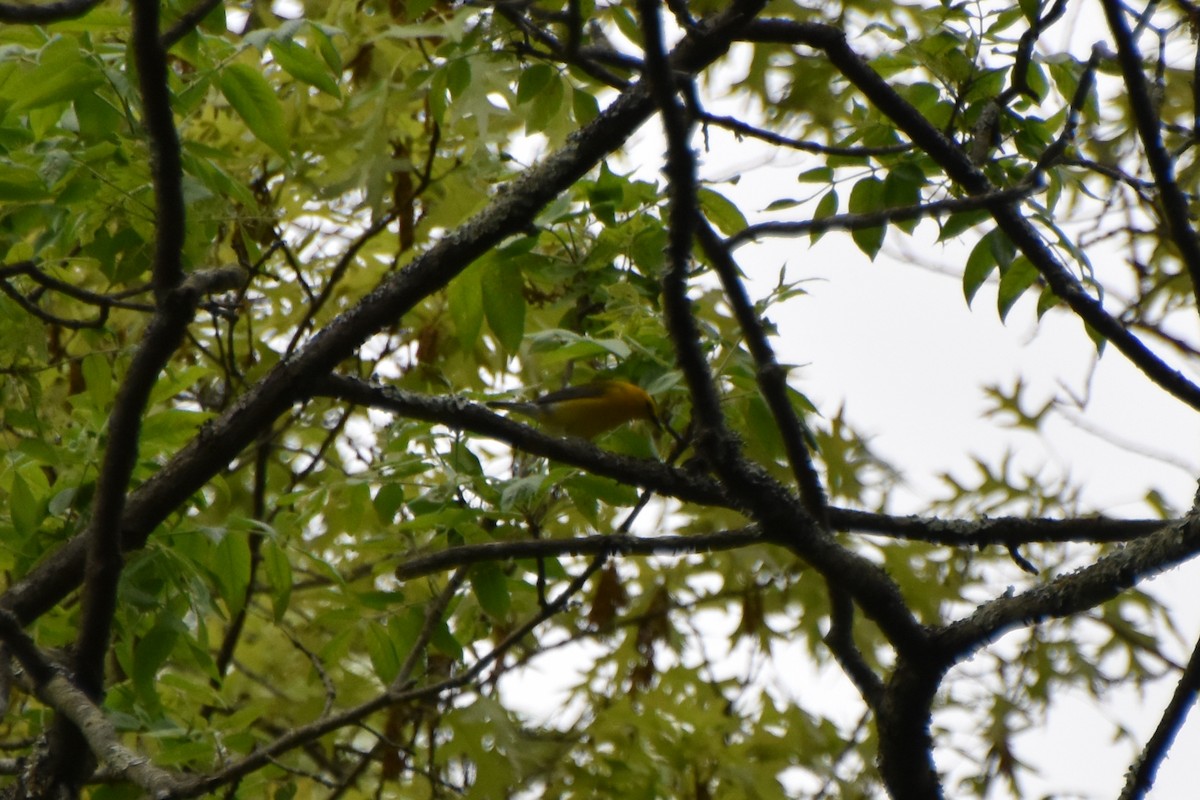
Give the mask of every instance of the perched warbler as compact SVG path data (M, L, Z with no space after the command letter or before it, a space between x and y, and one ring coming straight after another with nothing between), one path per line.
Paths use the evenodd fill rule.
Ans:
M654 401L646 392L636 385L621 380L600 380L590 383L567 388L543 395L530 402L491 401L486 404L490 407L512 411L535 420L549 431L557 434L590 439L633 420L648 420L657 428L661 428Z

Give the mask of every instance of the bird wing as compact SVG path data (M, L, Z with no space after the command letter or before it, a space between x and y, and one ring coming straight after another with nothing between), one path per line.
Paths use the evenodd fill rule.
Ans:
M605 385L601 383L591 383L568 387L539 396L533 402L540 406L551 406L566 401L598 398L605 395Z

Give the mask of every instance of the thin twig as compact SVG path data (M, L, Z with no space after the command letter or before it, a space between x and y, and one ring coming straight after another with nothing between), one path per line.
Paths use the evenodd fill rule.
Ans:
M1035 186L1023 186L1011 189L994 191L986 195L961 198L951 198L914 205L855 214L840 214L822 218L789 222L768 222L751 225L725 239L725 245L732 249L764 237L783 236L792 237L838 230L859 230L877 227L893 222L930 218L946 214L989 209L993 204L1018 202L1036 191Z
M224 0L201 0L197 4L182 14L171 28L164 32L159 39L164 50L168 50L195 29L205 17L212 13Z

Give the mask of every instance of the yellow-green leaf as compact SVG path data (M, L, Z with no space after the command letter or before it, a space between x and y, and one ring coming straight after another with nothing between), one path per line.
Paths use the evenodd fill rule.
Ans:
M242 119L255 137L286 159L290 158L290 144L285 127L283 110L274 90L258 70L243 64L231 64L222 72L219 82L222 92L235 111Z

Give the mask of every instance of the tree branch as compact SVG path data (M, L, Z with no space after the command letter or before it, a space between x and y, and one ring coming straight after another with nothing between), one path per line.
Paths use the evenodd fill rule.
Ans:
M125 298L149 289L137 289L109 295L93 292L63 280L53 277L40 269L33 261L20 261L0 268L0 280L22 275L26 276L43 287L60 293L86 304L93 305L103 308L119 308L153 313L153 306L146 303L137 303L126 300Z
M173 26L161 35L160 44L164 51L169 51L173 46L190 33L211 13L222 4L223 0L202 0L180 16Z
M177 350L202 296L200 289L220 289L244 278L240 269L196 273L187 282L166 294L143 339L116 394L108 422L108 439L102 460L87 534L78 536L86 545L86 569L81 604L81 615L75 643L74 665L80 690L95 701L103 695L104 669L126 544L121 534L128 487L138 456L142 417L160 372ZM69 725L56 725L49 756L52 768L69 785L76 785L92 770L88 760L78 752L81 741Z
M956 660L964 658L1010 629L1048 618L1062 618L1093 607L1116 597L1136 583L1200 554L1200 517L1189 516L1168 524L1156 533L1143 537L1083 568L1016 595L999 597L982 605L969 615L940 629L934 636L936 648Z
M1023 94L1037 102L1041 100L1028 84L1028 69L1032 61L1033 51L1037 41L1044 32L1064 15L1068 6L1067 0L1055 0L1054 5L1043 15L1037 18L1020 37L1012 69L1010 86L996 99L999 106L1007 106L1016 95Z
M0 611L0 638L26 671L33 683L37 696L51 708L68 719L84 737L92 753L102 760L117 777L135 783L153 797L161 796L181 784L178 777L151 764L148 759L133 752L121 744L120 736L101 708L84 692L68 680L65 669L45 656L22 628L18 620L8 612ZM55 774L50 778L55 781L62 776Z
M1018 202L1036 191L1035 186L1023 186L1010 189L994 191L985 195L961 198L951 198L914 205L857 214L840 214L811 220L767 222L750 225L724 240L726 246L732 249L764 237L783 236L791 237L837 230L857 230L877 227L892 222L929 218L958 212L990 209L994 204Z
M693 234L698 231L694 155L688 142L688 125L676 94L676 85L663 49L657 0L640 0L639 7L644 27L646 73L662 118L668 146L666 170L669 182L669 240L663 290L667 325L693 401L693 411L700 423L696 447L731 494L771 536L814 566L828 581L835 603L842 603L837 622L840 626L851 622L841 591L854 596L899 651L924 648L925 633L905 604L897 586L881 569L836 543L824 523L824 502L817 482L818 497L804 497L800 503L764 471L746 460L739 444L725 425L716 386L702 348L702 339L686 292ZM860 659L847 632L841 630L830 640L838 647L833 652L847 656L847 667L861 678ZM772 358L764 340L755 343L760 368ZM739 317L748 336L753 336L758 325ZM877 698L877 688L864 678L863 689ZM777 400L780 394L774 375L767 381ZM812 475L801 475L803 487L812 491ZM732 299L739 289L734 285L725 287ZM719 237L712 231L708 243L719 245ZM783 415L791 412L785 396L786 409L772 409ZM803 464L792 464L803 473Z
M433 602L428 604L422 626L411 648L391 685L391 691L398 692L407 688L419 658L423 655L434 633L436 627L442 620L447 608L467 578L468 570L464 567L459 567Z
M677 96L675 74L665 51L658 1L639 0L638 7L642 20L645 75L662 122L667 143L666 171L668 180L668 228L667 263L663 283L663 304L668 329L692 399L693 413L699 424L696 447L723 479L736 478L733 464L741 459L725 425L715 384L701 347L702 340L686 292L691 257L692 237L697 218L695 158L688 141L690 127ZM740 489L734 488L735 495L745 495Z
M1126 774L1126 784L1117 800L1141 800L1153 786L1158 768L1168 752L1193 705L1200 690L1200 641L1198 641L1158 725L1135 763Z
M683 555L736 549L768 542L756 525L744 528L705 534L640 537L623 534L599 535L568 539L544 539L462 545L427 554L417 554L406 558L394 571L399 580L408 580L453 568L510 559L550 558L568 555L646 556L657 555Z
M912 150L912 144L899 144L879 147L826 145L796 139L750 125L731 116L716 115L705 112L699 115L699 121L704 124L725 129L740 137L748 137L781 147L809 153L837 156L868 158L866 157L893 155Z
M32 316L49 325L55 325L72 330L80 330L90 328L100 328L106 323L110 309L106 306L102 306L98 311L96 317L90 320L80 320L63 317L44 310L34 301L28 298L20 292L6 280L0 278L0 291L6 295Z
M427 396L387 386L378 385L342 375L332 375L314 384L312 395L334 397L368 407L389 411L408 418L441 423L456 429L470 430L509 444L526 452L582 468L594 473L653 490L657 493L689 502L733 507L733 502L719 484L706 475L669 467L660 462L623 456L608 452L584 440L551 436L456 396Z
M133 19L131 44L139 81L143 120L149 144L155 200L156 243L152 270L155 295L160 304L167 293L183 281L182 253L186 229L185 210L182 185L183 176L180 143L174 121L168 79L167 55L159 36L159 0L132 0Z
M779 364L758 314L751 301L739 276L741 271L720 236L702 216L697 224L697 238L707 257L714 266L756 366L756 380L770 410L786 452L806 511L825 528L829 529L828 500L807 444L812 435L795 411L788 394L787 371Z
M759 20L746 27L742 36L749 41L790 43L809 46L823 51L836 68L904 132L914 144L936 161L950 178L972 195L987 195L996 190L985 174L976 167L962 150L949 140L902 97L850 47L843 31L829 25L778 20ZM1010 204L998 204L989 208L998 226L1038 270L1050 287L1078 316L1109 341L1152 381L1194 409L1200 410L1200 388L1181 372L1169 366L1103 308L1059 260L1034 227Z
M1013 546L1037 543L1091 543L1126 542L1148 536L1176 522L1160 520L1126 520L1101 517L1083 517L1064 519L1001 517L977 519L941 519L933 517L913 516L900 517L835 507L830 509L831 521L835 529L864 533L872 533L935 544L969 547L981 547L989 545Z

